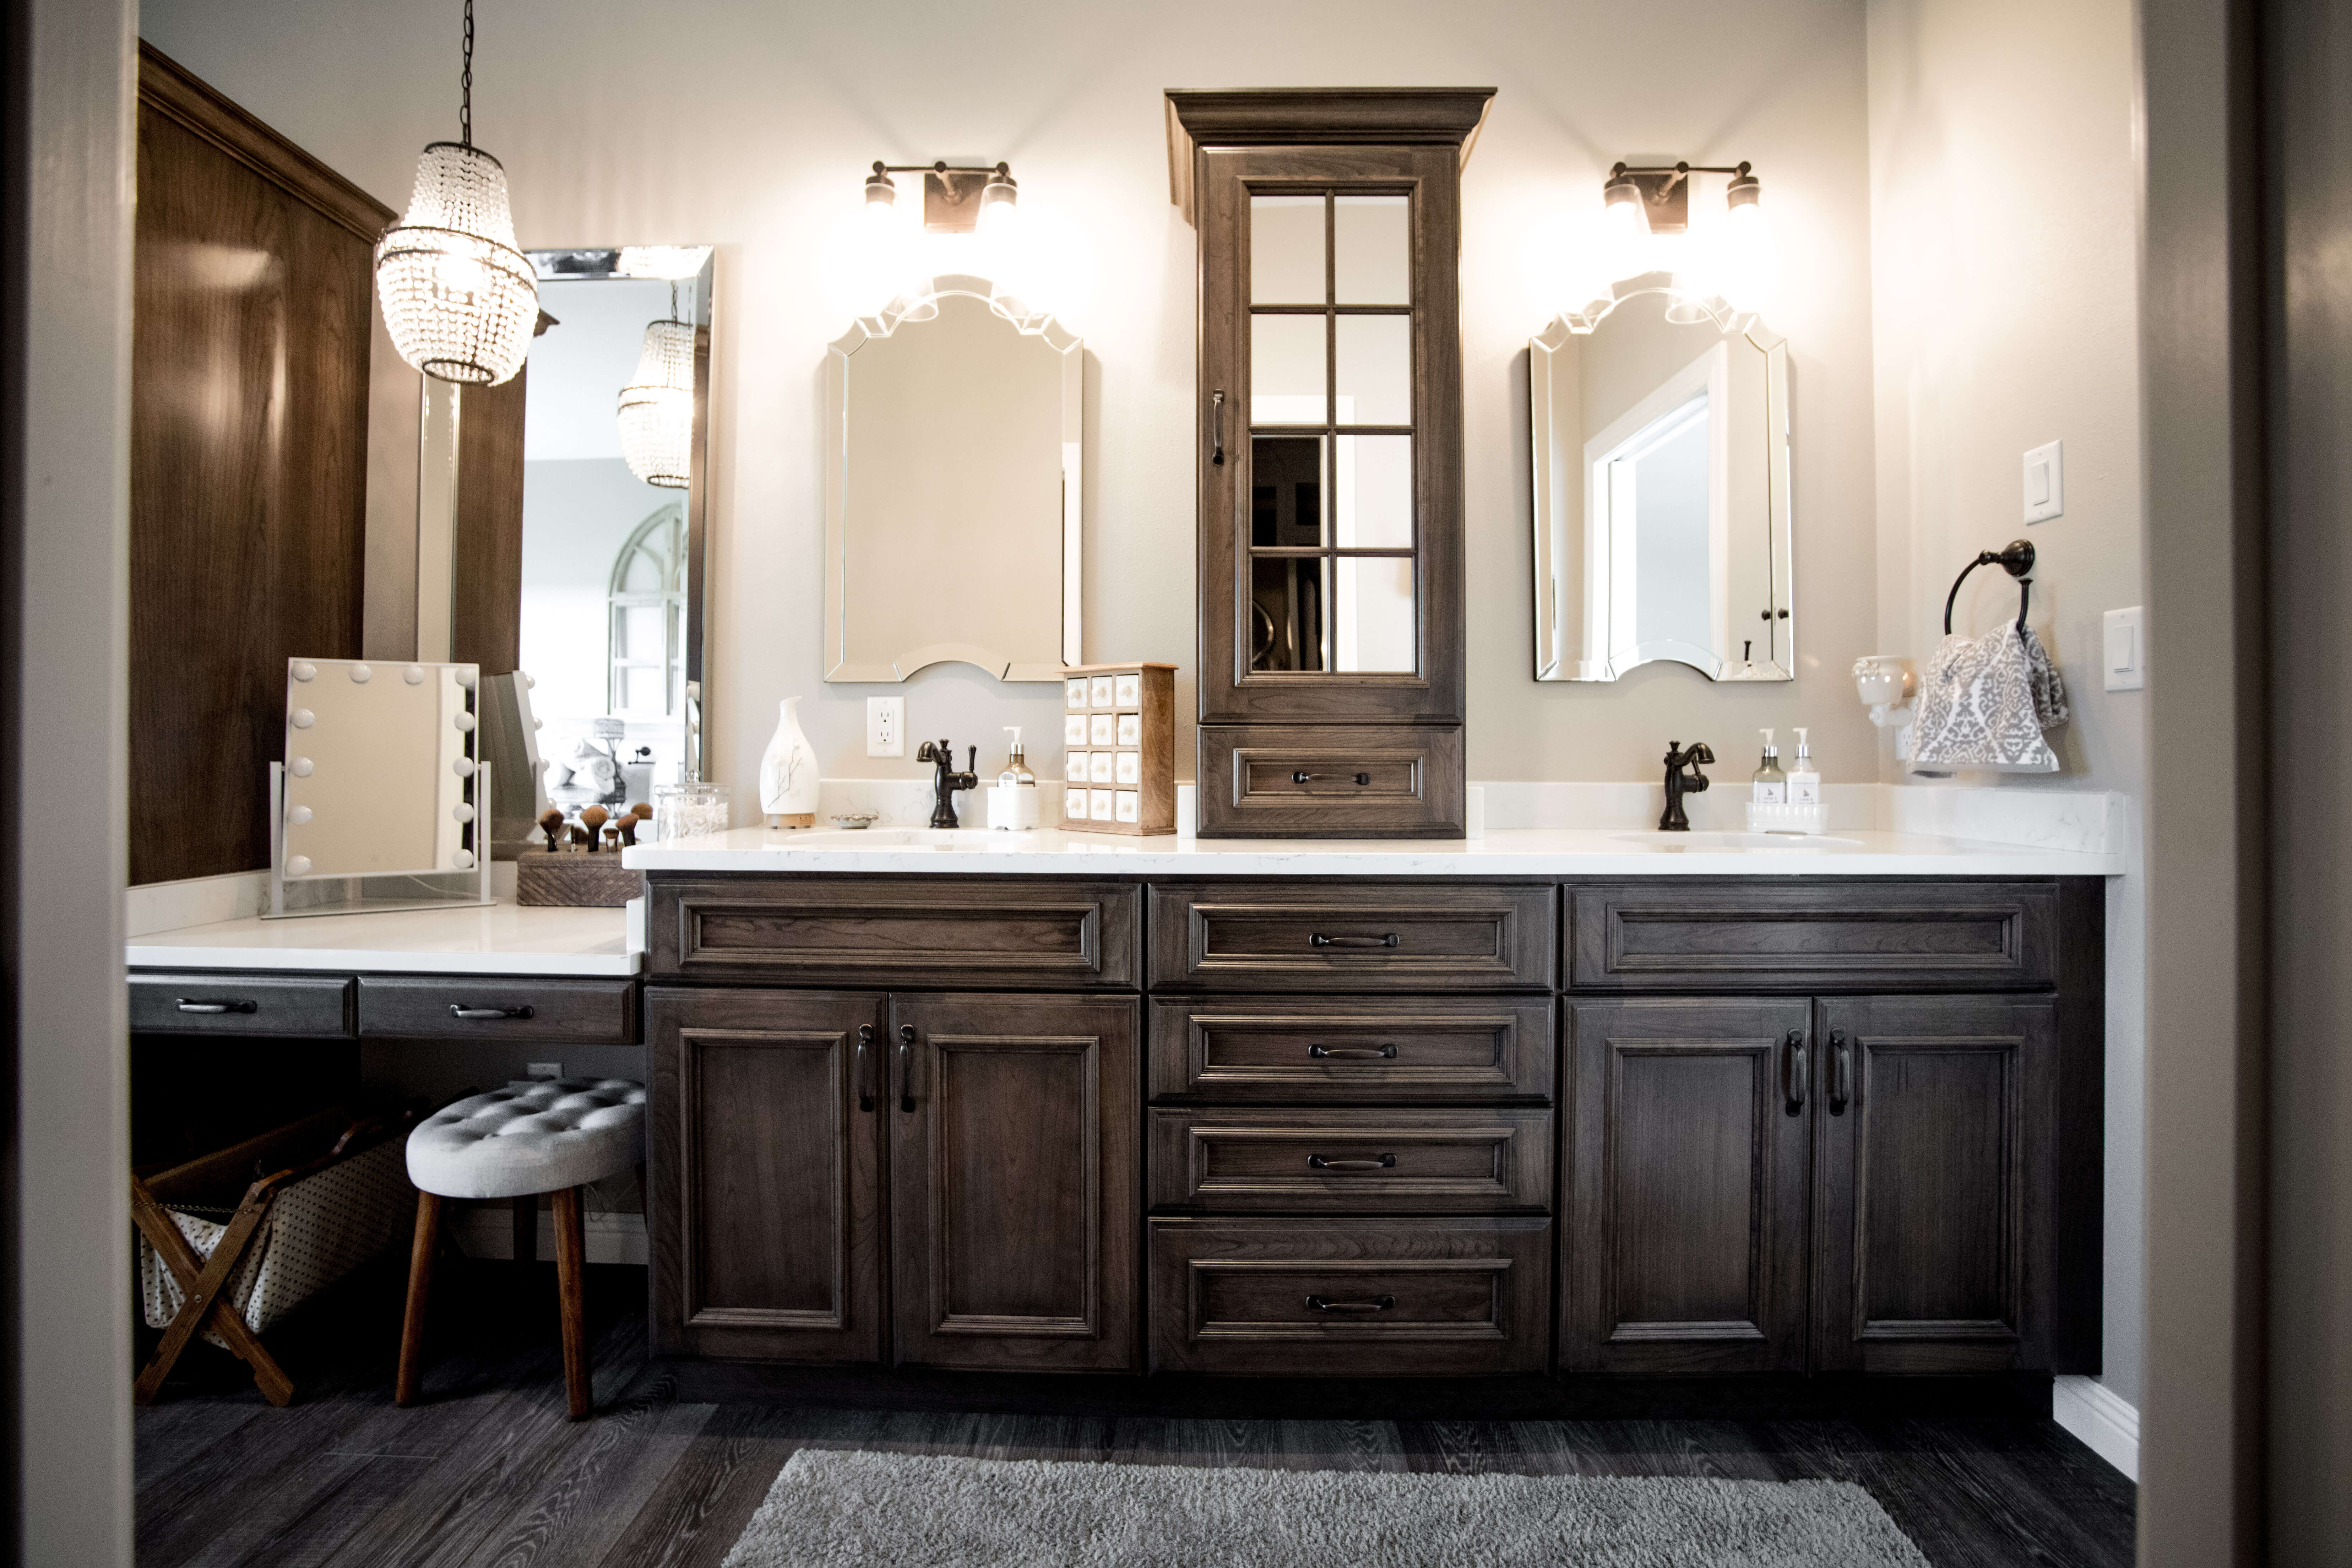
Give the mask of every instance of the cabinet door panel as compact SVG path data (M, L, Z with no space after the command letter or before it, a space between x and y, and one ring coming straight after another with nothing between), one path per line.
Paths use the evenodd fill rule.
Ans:
M1817 1037L1823 1041L1815 1121L1821 1155L1815 1300L1816 1361L1821 1366L1906 1373L2047 1367L2055 1026L2052 1004L1987 998L1858 998L1822 1002Z
M1628 1372L1799 1370L1804 1363L1805 1263L1810 1124L1802 1105L1809 1007L1797 1002L1595 1002L1571 1005L1570 1045L1574 1105L1563 1170L1570 1191L1562 1244L1561 1352L1564 1370Z
M1139 1142L1139 1005L1127 1000L960 994L894 997L891 1005L892 1242L897 1356L901 1362L964 1367L1127 1370L1135 1364L1137 1270L1140 1205Z
M884 999L877 994L654 990L646 994L651 1045L648 1205L652 1224L655 1344L660 1352L817 1361L878 1361L884 1345L878 1096L865 1091L878 1086ZM858 1058L861 1030L872 1037L863 1064Z

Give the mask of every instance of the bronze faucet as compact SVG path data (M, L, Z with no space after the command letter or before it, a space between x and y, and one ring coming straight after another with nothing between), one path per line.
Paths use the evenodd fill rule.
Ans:
M1717 759L1706 742L1696 742L1687 750L1681 749L1677 742L1671 741L1664 760L1665 810L1659 823L1659 831L1689 831L1690 827L1682 801L1685 794L1706 792L1711 782L1696 770L1700 764L1713 765ZM1690 771L1686 777L1684 771L1686 766Z
M952 770L952 743L943 737L936 742L926 741L919 745L917 760L935 763L935 808L929 826L934 828L956 829L960 825L951 800L952 791L975 789L980 785L976 773L977 745L970 746L967 769L960 773Z

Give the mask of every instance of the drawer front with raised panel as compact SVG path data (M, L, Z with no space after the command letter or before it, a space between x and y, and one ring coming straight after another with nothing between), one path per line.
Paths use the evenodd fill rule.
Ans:
M362 976L359 984L359 1021L362 1036L477 1039L486 1041L630 1045L638 1041L636 984L626 980L554 979L541 977Z
M1198 731L1202 837L1343 837L1371 832L1389 837L1462 837L1465 829L1464 735L1460 727L1332 725L1204 725Z
M1220 1102L1353 1103L1549 1100L1554 1090L1554 1006L1549 998L1454 996L1404 997L1370 1002L1318 997L1158 997L1152 1002L1151 1090L1155 1098L1184 1097Z
M1554 889L1548 885L1305 880L1276 884L1247 882L1153 885L1151 978L1154 988L1197 990L1364 991L1549 989L1552 970Z
M808 877L688 879L652 878L648 932L650 971L656 975L759 979L771 983L953 987L1134 989L1139 984L1141 889L1133 886L1025 879Z
M353 1032L351 976L273 974L249 977L231 972L179 973L135 972L129 978L130 1027L136 1032L322 1037L350 1037Z
M1153 1370L1275 1375L1475 1375L1541 1371L1548 1356L1551 1222L1545 1218L1410 1218L1297 1221L1276 1219L1160 1217L1150 1220Z
M2003 990L2048 988L2055 979L2058 889L2049 883L1884 882L1756 884L1660 879L1650 882L1570 885L1565 953L1572 989L1631 991Z
M1313 1212L1346 1214L1548 1212L1551 1185L1551 1113L1542 1110L1403 1110L1342 1108L1298 1110L1160 1108L1150 1114L1150 1193L1154 1207L1230 1212Z

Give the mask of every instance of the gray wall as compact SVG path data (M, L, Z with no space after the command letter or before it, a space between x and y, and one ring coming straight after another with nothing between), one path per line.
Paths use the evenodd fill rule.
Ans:
M524 245L717 241L713 652L715 773L749 798L780 698L793 694L828 775L919 777L920 763L864 757L864 699L887 689L821 682L817 412L823 350L848 323L827 287L836 230L853 222L869 163L1009 158L1021 183L1023 220L1059 231L1070 273L1055 308L1087 342L1086 658L1165 659L1181 666L1180 773L1192 755L1194 237L1169 200L1162 89L1252 80L1496 85L1502 90L1465 174L1463 289L1468 511L1468 729L1473 778L1622 780L1652 776L1667 736L1752 737L1757 725L1807 725L1829 780L1874 780L1876 741L1844 673L1874 642L1867 153L1862 0L1779 0L1761 5L1509 0L1454 12L1400 0L1137 6L1034 0L1017 14L938 5L889 9L719 0L681 17L625 0L511 0L478 16L475 132L509 172ZM1552 312L1528 246L1568 205L1594 208L1608 164L1626 156L1757 163L1785 254L1784 301L1769 320L1790 338L1795 387L1797 607L1804 678L1790 685L1715 687L1682 667L1651 667L1615 685L1537 685L1533 673L1524 353ZM144 34L230 97L395 207L404 206L418 147L455 129L456 26L446 7L351 0L148 0ZM934 667L904 687L914 733L994 742L1005 723L1049 733L1060 710L1053 685L1002 686L965 667Z
M1940 636L1943 604L1955 575L1979 552L2026 536L2037 549L2032 623L2065 675L2073 718L2052 737L2065 771L2053 778L1966 777L1964 784L2118 790L2138 802L2147 781L2147 693L2102 690L2103 611L2145 604L2138 346L2137 91L2132 0L1874 0L1869 17L1879 650L1925 662ZM2128 875L2110 883L2106 1072L2104 1382L2134 1405L2142 1390L2146 884L2135 822ZM2064 515L2031 526L2022 523L2022 452L2053 439L2064 440ZM1955 629L1979 632L2017 613L2015 584L1990 567L1972 574L1955 611ZM1888 733L1887 778L1902 779Z
M0 1560L58 1568L131 1563L128 1067L121 905L125 877L126 630L134 7L125 0L8 0L6 11L7 244L0 394L6 461L0 501L0 571L11 772L5 898L8 1063L5 1190L8 1496L0 1499Z

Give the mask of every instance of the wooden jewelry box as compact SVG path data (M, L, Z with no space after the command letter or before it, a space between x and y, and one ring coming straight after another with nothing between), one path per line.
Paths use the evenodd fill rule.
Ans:
M1141 836L1174 833L1175 796L1173 749L1173 664L1131 662L1074 667L1066 668L1064 739L1066 790L1063 829Z

